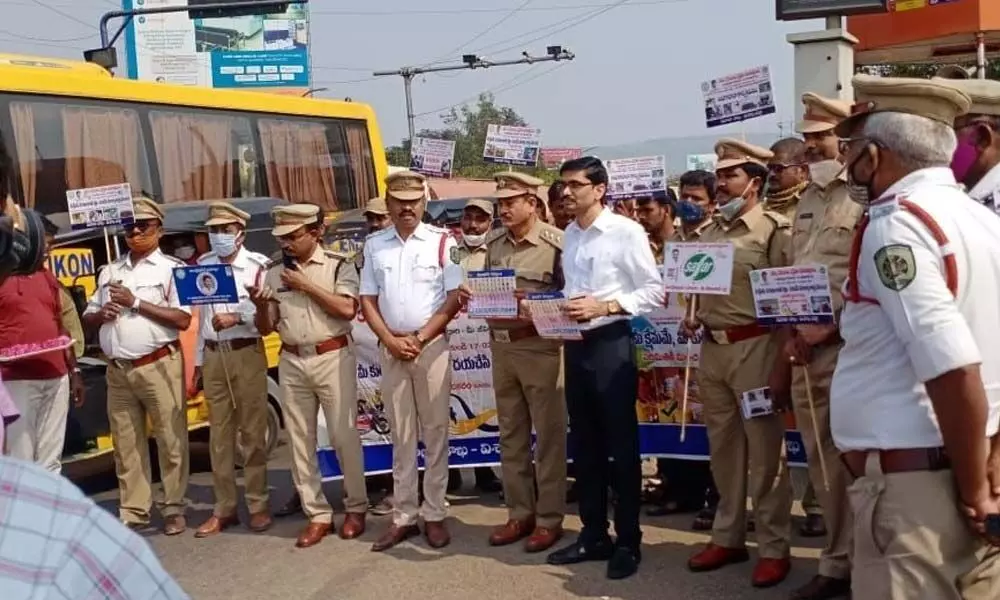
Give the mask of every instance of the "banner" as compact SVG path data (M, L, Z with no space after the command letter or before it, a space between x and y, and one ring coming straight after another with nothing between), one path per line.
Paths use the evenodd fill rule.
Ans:
M833 306L827 269L826 265L802 265L798 266L765 269L750 271L750 279L758 323L766 325L824 323L834 322Z
M717 154L689 154L686 158L686 166L688 171L701 170L714 173L717 160Z
M699 294L728 295L731 289L734 264L734 246L731 242L717 243L689 242L668 242L664 252L663 278L666 291Z
M663 155L609 160L605 163L609 180L607 188L607 198L615 201L647 196L666 197L665 157Z
M187 11L139 16L129 21L125 33L127 76L132 79L219 88L252 89L300 95L310 88L308 4L290 4L284 13L202 19L190 19ZM186 0L122 0L123 9L183 7L189 4Z
M526 166L535 166L539 158L540 150L540 129L528 127L510 126L505 126L489 124L484 147L483 161L490 163Z
M765 65L701 83L705 109L706 126L710 128L751 119L776 112L769 67Z
M120 225L127 226L134 222L134 209L131 189L128 183L66 190L68 216L71 229L75 231L86 229Z
M564 148L544 147L540 150L542 165L548 169L555 169L560 167L564 162L582 157L582 148Z
M412 142L410 164L410 170L436 177L450 178L452 174L455 148L455 142L451 140L444 140L429 138L415 137Z

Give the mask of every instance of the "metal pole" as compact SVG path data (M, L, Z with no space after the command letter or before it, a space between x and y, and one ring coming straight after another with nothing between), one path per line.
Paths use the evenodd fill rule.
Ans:
M402 73L404 84L406 112L410 145L412 150L413 140L415 136L415 118L412 100L412 84L413 74L409 72Z
M977 67L978 79L983 80L987 78L987 65L986 56L985 37L983 32L977 32L976 36L977 46Z

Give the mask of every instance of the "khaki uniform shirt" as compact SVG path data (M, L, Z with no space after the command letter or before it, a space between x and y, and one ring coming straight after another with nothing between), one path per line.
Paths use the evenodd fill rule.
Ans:
M458 256L460 265L466 274L471 271L480 271L486 269L487 246L485 243L478 247L471 247L461 242L457 247Z
M780 214L767 211L759 204L730 223L719 217L704 230L699 241L707 243L731 242L734 246L734 263L732 289L730 295L699 295L697 317L709 330L724 330L732 327L751 324L757 320L749 275L750 271L766 268L788 266L791 240L791 223Z
M64 330L73 340L73 348L74 354L78 359L83 355L85 348L85 337L80 318L75 304L69 292L60 284L61 319L61 323Z
M489 269L511 269L515 271L517 288L530 292L545 292L562 290L564 284L561 266L561 255L563 244L563 232L555 227L539 220L520 242L516 242L506 228L501 228L489 237L486 245L487 251L485 256ZM529 326L526 323L495 321L490 324L495 329L511 329Z
M792 263L796 265L815 264L825 265L828 269L834 311L840 311L843 306L842 287L848 271L849 257L855 228L863 213L863 208L849 198L842 166L836 159L815 163L811 169L813 180L803 193L793 227L792 238Z
M283 342L290 345L313 345L351 332L352 321L333 317L305 293L289 289L280 281L284 265L279 262L268 269L264 281L266 286L275 291L279 303L275 307L275 326ZM308 279L338 294L358 299L359 277L357 269L344 256L318 247L307 263L298 267Z

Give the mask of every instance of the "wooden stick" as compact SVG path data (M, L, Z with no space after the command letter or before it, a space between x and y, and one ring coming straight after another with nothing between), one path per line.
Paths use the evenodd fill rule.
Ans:
M684 443L686 437L687 411L691 363L692 343L691 336L689 336L687 341L686 350L686 362L684 372L681 412L681 425L680 442ZM695 315L695 310L696 296L692 294L688 299L688 304L685 318L689 319L693 319Z
M808 365L802 365L804 375L810 414L815 437L817 441L816 448L821 469L824 487L825 491L829 492L829 477L825 457L820 444L820 434L814 401L812 391L811 380L808 371ZM813 458L807 457L807 461Z

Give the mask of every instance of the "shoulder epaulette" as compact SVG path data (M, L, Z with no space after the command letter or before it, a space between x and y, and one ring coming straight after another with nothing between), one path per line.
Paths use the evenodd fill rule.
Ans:
M176 266L186 266L186 263L175 257L164 253L163 256L167 261L172 263Z
M444 228L429 224L425 224L428 229L429 230L436 233L446 233L450 234L450 230Z
M774 223L776 227L780 229L789 228L792 226L791 220L781 213L765 209L762 214Z
M327 249L324 249L324 253L326 257L330 258L334 258L343 261L349 261L349 256L343 253Z
M247 254L250 261L257 265L261 267L268 267L270 263L270 259L266 256L257 252L247 251Z
M539 236L542 240L550 244L558 250L562 250L563 246L563 239L564 235L562 231L552 225L542 224L542 227Z
M210 258L216 258L216 256L215 252L207 252L197 258L197 263L199 264L203 264L206 259Z
M490 231L487 235L485 242L488 244L494 242L503 238L507 235L507 227L501 226Z

